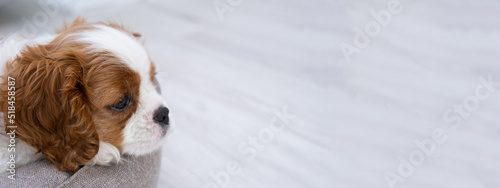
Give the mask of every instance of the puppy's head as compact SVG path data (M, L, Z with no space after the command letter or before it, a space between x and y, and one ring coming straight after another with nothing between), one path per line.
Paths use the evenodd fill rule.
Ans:
M78 18L74 23L58 34L56 38L47 44L28 47L12 61L7 63L6 71L1 85L2 95L1 103L4 114L8 114L8 86L9 76L15 79L15 117L16 133L19 138L36 148L48 160L56 164L61 171L76 171L79 166L88 162L101 152L111 152L101 150L112 150L134 155L146 154L159 148L169 125L169 111L159 93L155 75L155 67L137 38L139 35L131 32L115 24L95 23L88 23Z

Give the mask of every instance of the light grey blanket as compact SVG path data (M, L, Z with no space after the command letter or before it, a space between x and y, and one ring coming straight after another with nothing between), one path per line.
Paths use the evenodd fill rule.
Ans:
M18 168L16 171L16 180L7 179L7 174L1 174L6 177L0 177L0 187L4 188L7 187L56 187L60 188L73 187L108 187L106 188L118 187L122 188L127 187L157 187L158 180L161 163L161 151L157 151L149 155L138 157L126 156L122 156L120 163L110 166L84 166L74 173L70 172L58 172L54 165L46 160L40 160Z

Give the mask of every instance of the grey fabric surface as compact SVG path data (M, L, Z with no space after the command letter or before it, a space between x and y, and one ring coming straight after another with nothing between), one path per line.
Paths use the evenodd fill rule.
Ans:
M149 155L138 157L126 156L122 156L120 163L110 166L84 166L74 173L68 172L58 172L54 165L44 159L18 168L16 172L16 180L11 180L7 178L7 174L1 174L0 183L0 188L13 187L55 187L59 188L80 187L105 187L109 188L118 187L122 188L131 187L157 187L158 180L161 163L161 151L157 151Z
M60 184L74 173L68 172L58 172L54 165L46 160L40 160L24 166L16 168L16 172L15 181L7 178L8 173L0 174L0 187L4 188L7 187L54 187Z

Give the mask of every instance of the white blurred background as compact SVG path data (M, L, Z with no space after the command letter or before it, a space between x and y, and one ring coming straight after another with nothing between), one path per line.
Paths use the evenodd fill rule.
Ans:
M171 0L143 1L93 0L87 1L49 0L41 4L36 1L20 0L5 2L0 0L0 33L24 32L35 35L51 33L66 20L70 21L80 14L91 21L112 20L124 23L143 35L144 43L157 66L165 98L169 103L174 123L163 150L163 156L159 187L185 188L198 187L254 187L265 188L326 187L491 188L500 187L500 85L496 81L500 82L500 1L442 0L438 1L382 0L369 1L327 0L306 1L292 0ZM31 23L35 31L28 31Z

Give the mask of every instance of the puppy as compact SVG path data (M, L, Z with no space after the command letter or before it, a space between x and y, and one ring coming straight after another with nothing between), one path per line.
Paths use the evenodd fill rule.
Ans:
M161 97L155 77L155 67L144 48L139 41L140 34L132 32L117 24L111 23L89 23L78 17L71 25L66 27L56 35L27 40L17 37L4 38L0 45L0 65L2 64L0 88L0 106L2 114L0 124L0 174L12 167L12 155L15 155L15 168L24 165L43 157L54 164L60 171L76 171L81 165L108 165L119 161L121 154L140 156L159 149L169 126L169 110Z

